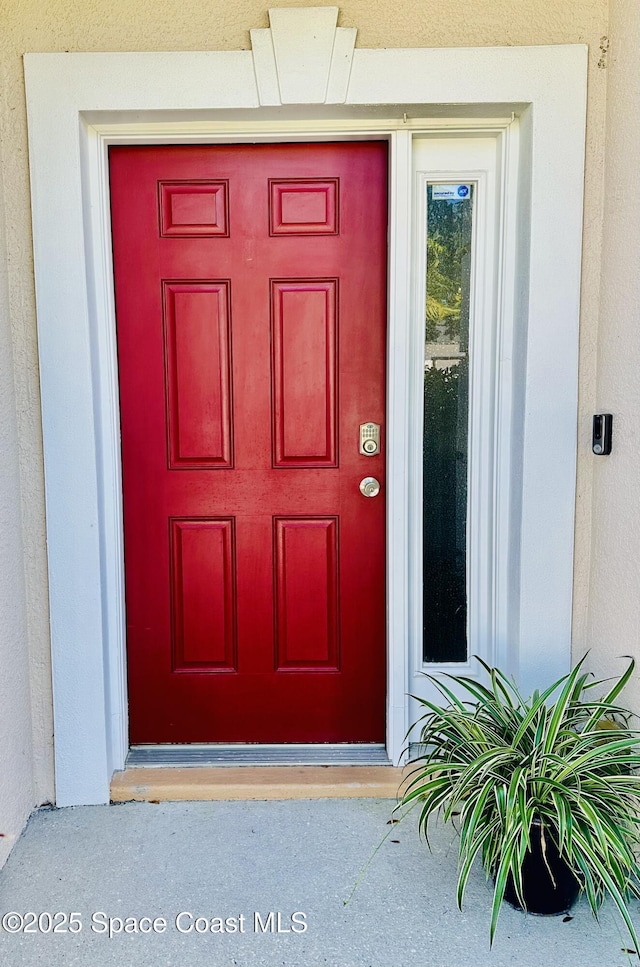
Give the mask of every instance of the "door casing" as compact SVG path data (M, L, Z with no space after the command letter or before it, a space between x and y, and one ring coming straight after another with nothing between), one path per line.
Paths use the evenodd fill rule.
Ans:
M390 141L389 332L388 385L388 644L387 748L394 762L401 758L407 725L408 603L413 577L407 551L411 529L410 428L412 418L406 378L411 345L411 141L413 132L494 130L509 144L519 126L520 160L508 195L526 218L513 219L514 244L524 283L514 295L514 320L522 335L518 363L526 376L525 387L514 392L513 403L523 414L522 448L514 471L510 512L517 526L513 585L502 589L511 603L508 620L515 671L524 687L545 682L569 668L570 652L576 445L577 357L587 49L581 46L431 50L356 50L345 102L320 109L301 84L301 105L279 110L257 106L254 75L248 69L251 53L26 55L26 63L46 488L55 730L57 805L107 802L112 771L122 768L127 749L121 509L117 391L106 155L109 144L181 143L254 140L386 138ZM553 385L554 438L545 432L549 385ZM551 548L538 540L541 518L556 537ZM560 218L565 228L560 238L548 234ZM460 105L443 118L441 104ZM554 339L555 357L548 359L549 340ZM548 507L548 487L554 490L554 506Z

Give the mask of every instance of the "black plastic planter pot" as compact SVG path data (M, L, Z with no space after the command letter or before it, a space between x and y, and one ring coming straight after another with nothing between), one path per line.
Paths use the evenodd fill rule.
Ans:
M543 915L552 915L568 911L576 900L580 890L580 884L570 867L560 855L550 832L545 826L543 838L541 821L535 819L531 829L531 851L526 853L522 869L522 878L524 905L525 912ZM518 899L512 879L510 875L507 880L504 899L513 906L519 909L524 909Z

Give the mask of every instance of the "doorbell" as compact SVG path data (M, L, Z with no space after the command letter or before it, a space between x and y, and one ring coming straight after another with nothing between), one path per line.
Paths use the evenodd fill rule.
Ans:
M592 450L595 455L610 455L612 447L612 414L596 414L593 418L592 441Z

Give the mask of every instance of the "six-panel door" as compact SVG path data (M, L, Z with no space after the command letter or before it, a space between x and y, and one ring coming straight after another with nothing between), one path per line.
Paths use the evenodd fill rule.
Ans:
M131 742L381 742L385 733L385 450L372 458L359 453L359 424L385 421L386 144L377 143L111 148L110 157L122 440L130 723ZM367 474L377 477L383 488L375 499L362 496L358 484Z

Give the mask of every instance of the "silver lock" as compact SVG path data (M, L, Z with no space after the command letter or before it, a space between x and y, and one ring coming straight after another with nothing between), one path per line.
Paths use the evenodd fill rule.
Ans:
M370 422L359 425L359 452L364 455L373 456L379 453L380 449L380 425Z
M380 482L374 477L366 477L361 480L359 487L362 494L366 497L374 497L378 495L380 491Z

